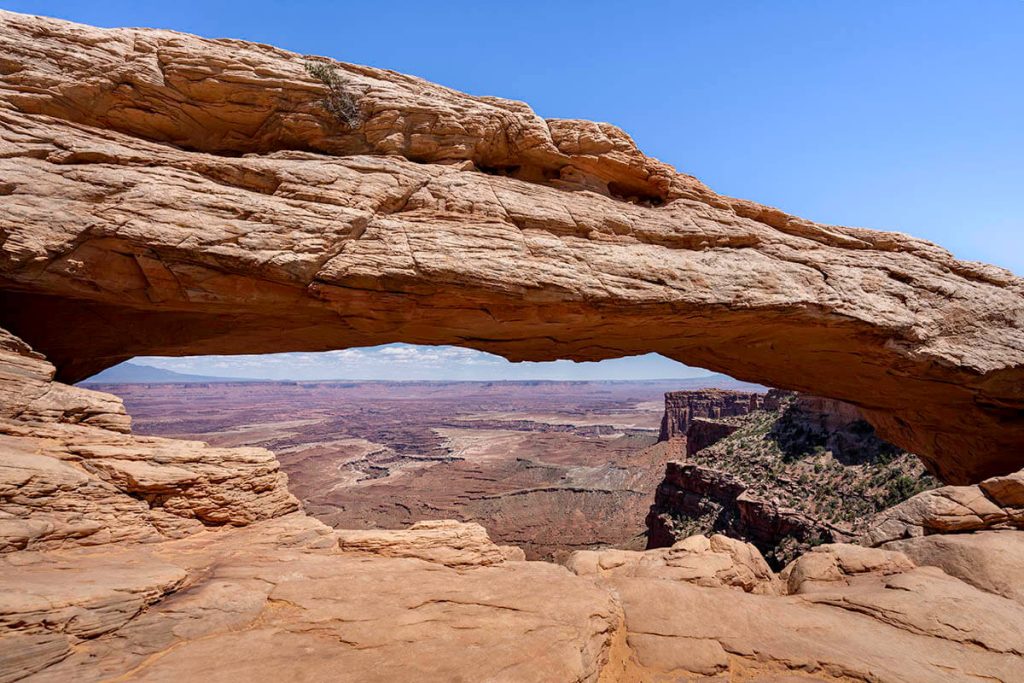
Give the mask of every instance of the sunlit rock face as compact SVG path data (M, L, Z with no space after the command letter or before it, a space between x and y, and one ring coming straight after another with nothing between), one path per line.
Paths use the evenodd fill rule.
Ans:
M644 552L609 550L577 552L565 566L523 560L519 549L494 544L479 525L435 520L396 531L336 531L298 511L272 454L260 449L211 448L199 443L131 436L118 398L96 392L77 392L52 381L54 367L15 336L0 331L0 666L1 681L324 679L370 681L529 680L587 682L694 680L710 675L765 682L791 676L812 680L940 681L973 678L1014 681L1024 652L1024 605L1017 587L1023 535L1007 524L1021 502L1019 476L996 478L974 488L1005 508L997 529L949 535L947 507L914 503L923 531L879 549L844 545L822 546L775 574L754 546L722 536L692 536L668 548Z
M651 553L600 552L577 556L572 568L521 560L515 549L495 545L475 526L439 521L395 532L338 532L301 513L271 452L133 436L118 398L61 384L135 354L310 350L398 340L473 346L516 358L599 358L651 350L751 379L852 401L891 439L923 455L950 481L970 481L1015 470L1021 438L1021 282L1002 270L958 262L933 245L896 235L815 225L754 204L716 196L696 181L640 154L625 135L608 125L539 119L523 104L471 97L392 73L339 64L359 108L359 125L341 125L320 102L332 94L306 74L302 57L269 47L144 30L103 30L4 13L0 20L0 510L0 680L415 680L606 681L731 679L929 681L1019 679L1024 646L1024 608L1006 575L1019 565L1019 477L999 476L977 486L938 491L894 513L902 531L883 548L824 545L775 574L753 547L727 539L696 537ZM967 542L936 542L954 527Z
M898 234L820 225L751 202L719 196L698 181L642 154L625 133L607 124L539 118L523 103L467 95L393 72L342 64L334 68L360 112L356 126L341 122L323 106L329 87L307 74L305 57L267 46L148 30L105 30L7 13L0 18L0 322L54 362L63 381L74 381L134 355L320 350L398 341L471 346L515 359L597 359L652 351L763 384L807 391L857 404L885 438L919 454L948 482L965 483L1019 469L1024 441L1024 283L1002 268L958 261L933 244Z
M687 423L686 433L670 443L685 444L685 460L667 461L663 480L658 485L646 520L648 549L666 547L696 533L720 533L753 543L777 570L816 545L829 542L849 542L872 530L875 515L939 484L914 456L880 439L854 406L834 400L773 389L764 394L704 391L667 393L663 426Z
M719 390L675 391L665 394L665 409L659 437L660 441L687 436L689 428L694 421L701 418L720 418L745 415L764 406L765 396L760 393Z

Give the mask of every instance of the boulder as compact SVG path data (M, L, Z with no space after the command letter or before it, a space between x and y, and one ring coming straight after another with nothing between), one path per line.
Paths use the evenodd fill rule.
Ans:
M788 565L782 573L788 594L798 594L824 590L835 590L838 585L849 586L853 577L869 573L882 576L906 572L915 568L915 564L904 554L894 551L869 548L848 544L826 544L815 548Z
M895 541L885 544L883 548L898 551L920 566L934 566L982 590L1024 603L1024 534L1016 530L994 530L964 534L932 535Z
M675 543L672 547L645 551L631 551L611 549L592 551L577 551L568 558L565 566L580 576L621 576L655 578L670 581L681 581L709 587L730 587L753 593L770 594L778 592L777 578L757 549L749 544L716 534L712 536L695 535Z
M417 558L455 568L463 568L498 564L510 559L526 559L521 550L512 546L498 546L491 541L483 527L475 523L466 523L453 520L420 521L403 530L341 530L337 532L339 547L345 552L370 554L388 557Z
M1013 504L1017 500L1020 472L1012 476L987 480L978 486L947 486L922 492L893 507L879 513L871 522L868 531L858 540L862 545L877 546L896 540L934 534L963 533L995 528L1024 527L1024 514L1020 508L999 506L1001 501Z

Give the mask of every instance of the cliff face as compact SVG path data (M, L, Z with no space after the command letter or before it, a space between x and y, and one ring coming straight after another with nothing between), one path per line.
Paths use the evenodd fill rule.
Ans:
M0 680L192 679L332 677L355 681L393 680L414 671L425 680L484 679L513 672L514 678L574 681L646 680L666 675L741 674L753 680L769 680L792 661L896 680L935 681L970 670L1008 681L1019 664L1024 611L1013 553L1024 553L1016 527L1024 525L1021 475L991 479L979 487L948 487L923 494L879 516L864 541L885 549L824 546L776 575L754 547L720 536L694 536L663 550L579 552L567 562L576 577L551 564L522 562L521 550L493 545L479 526L452 522L424 523L403 531L334 531L296 511L272 453L256 449L214 449L198 443L132 436L122 405L115 397L53 382L54 367L15 336L2 332L0 351L0 552ZM745 499L743 483L672 465L680 486L706 500L734 500L754 540L763 532L792 534L793 518L762 501ZM830 639L763 636L768 624L786 634L804 632L811 624L822 633L842 632L856 647L837 654ZM467 631L488 656L474 657L463 636ZM835 610L835 600L856 600L856 610ZM694 628L712 621L728 638ZM757 647L758 659L741 654ZM943 609L942 627L932 612Z
M0 329L0 551L41 550L133 542L154 542L181 537L205 526L244 525L298 510L298 501L287 491L286 478L273 454L263 449L218 449L205 444L130 435L130 421L120 400L114 396L53 382L54 367L21 340Z
M794 550L798 548L806 549L810 542L818 543L851 540L852 534L837 534L825 523L795 509L779 505L777 501L760 499L755 494L747 493L748 486L742 479L728 472L681 462L672 462L667 465L664 479L657 488L655 500L647 517L648 535L648 549L668 547L694 534L719 533L749 542L767 555L778 569L795 557Z
M744 415L763 406L764 395L759 393L721 390L667 392L665 396L665 409L658 441L664 441L686 435L692 421L696 418L718 418Z
M697 418L691 421L685 433L686 454L690 456L716 443L739 429L740 425L721 420Z
M267 46L150 30L104 30L4 12L0 24L0 323L51 359L63 382L75 381L132 356L325 350L394 342L467 345L516 360L595 359L652 352L770 386L801 390L854 403L885 438L923 456L946 481L964 483L1020 468L1024 429L1024 281L996 267L958 261L934 244L891 233L816 224L755 203L719 196L694 179L642 154L624 132L608 124L540 118L521 102L470 96L400 74L306 57ZM351 103L358 114L341 121L335 101ZM306 63L319 63L322 78L311 77Z
M912 499L881 519L871 541L886 547L822 546L776 575L753 546L721 536L693 536L665 549L642 552L613 550L576 552L565 567L523 560L519 549L494 545L479 525L444 521L421 523L402 531L335 531L297 511L272 454L258 449L216 449L198 443L131 436L119 399L53 383L53 366L12 334L1 333L0 360L0 681L207 680L316 680L365 681L534 680L600 683L723 676L768 682L782 675L840 671L858 679L937 681L971 675L1013 681L1024 649L1024 604L1019 593L1023 534L1006 530L1024 507L1020 477L1001 477L979 487L949 487ZM836 648L834 634L842 632L844 648Z
M878 438L855 407L827 399L773 390L764 396L758 395L759 410L725 417L702 417L691 420L686 434L687 462L669 462L647 519L649 548L665 547L694 533L721 532L753 543L779 568L815 543L853 540L876 513L934 484L914 458ZM666 411L688 403L685 391L668 395ZM706 405L706 393L695 392L694 405Z

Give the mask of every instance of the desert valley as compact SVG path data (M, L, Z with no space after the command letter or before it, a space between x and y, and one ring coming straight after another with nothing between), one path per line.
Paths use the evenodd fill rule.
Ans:
M663 409L661 399L670 382L626 383L495 382L491 383L308 383L155 384L99 386L123 397L132 414L136 433L202 440L217 446L263 446L275 452L289 478L289 487L311 515L336 528L401 528L425 519L456 519L480 523L497 542L523 547L528 559L552 559L578 549L606 546L644 548L643 520L671 452L664 448L648 451L656 442Z
M137 434L200 440L219 447L259 446L273 451L307 513L338 529L400 529L424 520L450 519L481 524L495 542L522 548L528 560L566 561L575 550L614 548L636 550L669 545L694 533L734 532L783 564L795 557L783 547L856 537L858 523L934 484L917 459L878 439L852 406L781 395L774 404L766 389L716 374L703 379L620 382L148 382L84 385L123 397ZM698 468L683 485L678 479L680 461ZM734 500L742 490L753 503L741 512Z
M463 93L411 76L251 42L152 29L109 29L0 10L0 681L485 681L821 683L1024 682L1024 279L1001 267L958 259L937 244L899 233L823 224L721 193L643 153L630 136L611 124L541 116L523 102ZM485 351L510 361L600 361L654 354L714 373L692 379L600 381L240 381L223 378L116 381L132 358L319 352L400 344Z

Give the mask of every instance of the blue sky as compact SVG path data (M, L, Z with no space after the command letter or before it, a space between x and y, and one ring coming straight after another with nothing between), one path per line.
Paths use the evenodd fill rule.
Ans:
M633 380L689 378L709 375L709 371L689 367L655 354L597 362L577 363L570 361L512 363L498 356L469 349L448 346L432 347L403 344L313 353L291 353L244 356L214 356L179 358L141 357L132 362L184 373L223 377L306 380L323 379L418 380Z
M60 17L103 26L134 25L176 29L213 37L235 37L410 73L471 93L527 100L540 115L609 121L628 131L646 152L702 179L718 192L753 199L820 222L898 230L940 243L960 258L987 261L1024 274L1024 26L1023 0L876 0L869 2L830 0L690 0L674 2L401 2L160 1L51 2L3 1L5 9Z

